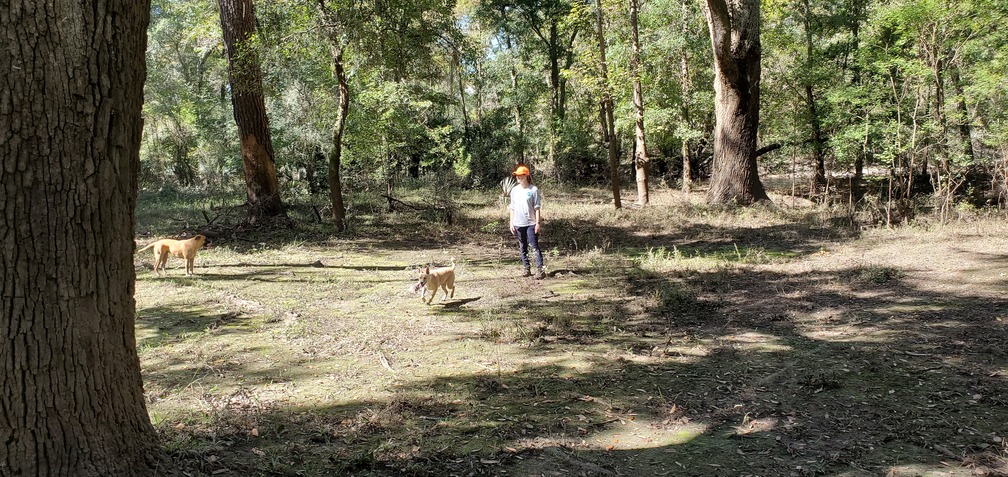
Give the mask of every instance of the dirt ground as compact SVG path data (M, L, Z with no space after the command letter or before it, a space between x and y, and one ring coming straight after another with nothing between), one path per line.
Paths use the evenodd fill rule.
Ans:
M137 257L137 334L150 414L172 459L186 475L523 476L1005 476L1008 470L1008 221L1003 214L961 216L952 223L883 228L867 227L842 214L812 209L706 210L695 198L672 191L655 192L650 208L613 211L600 190L553 194L542 237L549 276L541 281L521 277L511 239L504 230L499 203L465 201L451 226L407 211L364 215L347 236L334 236L304 228L279 238L246 236L219 239L200 254L196 277L184 277L176 261L166 278L152 274L147 255ZM418 265L448 263L453 256L458 262L456 296L428 307L409 291Z

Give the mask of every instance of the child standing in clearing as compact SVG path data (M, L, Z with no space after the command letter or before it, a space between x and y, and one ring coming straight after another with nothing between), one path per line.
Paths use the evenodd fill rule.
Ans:
M537 187L532 182L529 169L523 165L519 165L513 173L518 183L510 190L510 232L518 237L520 257L524 268L524 276L531 276L530 261L528 255L528 248L531 247L537 269L535 279L544 279L543 256L538 241L541 218L540 212L541 206L541 196Z

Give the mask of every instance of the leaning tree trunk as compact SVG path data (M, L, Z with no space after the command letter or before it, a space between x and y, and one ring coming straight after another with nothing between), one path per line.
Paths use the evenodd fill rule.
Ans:
M0 8L0 30L6 32L8 47L0 49L0 141L0 214L0 390L0 475L49 476L150 476L168 472L146 409L135 337L133 239L141 133L146 37L150 6L148 1L111 0L88 2L59 0L47 2L18 2L19 9Z
M282 206L271 138L263 94L262 75L257 54L248 44L255 32L255 19L251 0L219 0L220 16L228 62L234 117L238 128L247 193L250 220L255 224L265 218L285 215Z
M714 56L715 120L714 153L711 184L706 198L710 205L740 204L744 205L770 200L758 176L756 147L759 118L759 92L761 49L759 34L759 0L741 0L728 3L724 0L706 0L704 11L708 23Z
M648 166L649 160L646 146L644 122L644 110L642 88L640 77L640 48L638 28L639 0L630 0L630 15L632 38L632 52L631 61L633 72L633 99L635 110L635 152L634 163L638 197L636 203L640 205L647 205L649 201L648 174Z

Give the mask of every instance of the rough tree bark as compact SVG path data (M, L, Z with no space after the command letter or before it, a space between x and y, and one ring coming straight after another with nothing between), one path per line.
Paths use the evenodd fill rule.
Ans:
M263 94L262 75L257 54L248 44L255 32L255 18L251 0L219 0L220 16L227 58L234 117L238 128L247 193L250 222L257 223L266 218L285 215L282 206L271 138Z
M756 153L757 132L759 121L759 103L761 66L760 19L759 0L706 0L704 10L710 34L714 59L715 116L716 120L711 184L706 198L710 205L747 204L770 200L758 176Z
M0 49L0 195L0 390L0 475L91 476L147 476L167 474L164 457L146 411L134 330L134 295L133 240L141 132L146 39L150 5L148 1L100 0L89 2L58 0L46 2L17 2L18 8L0 7L0 31L6 32L8 47Z
M644 110L642 88L640 76L640 47L638 27L639 5L639 0L630 0L630 17L632 38L632 51L631 62L633 73L633 101L635 109L635 151L634 156L635 176L637 187L637 205L645 205L649 204L648 169L649 160L647 152L644 119Z

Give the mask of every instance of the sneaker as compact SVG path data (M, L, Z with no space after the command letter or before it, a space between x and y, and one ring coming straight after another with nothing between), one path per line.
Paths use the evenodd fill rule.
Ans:
M535 275L535 279L540 280L544 278L545 276L545 274L542 268L538 268Z
M522 277L528 277L532 276L532 274L530 270L530 268L525 268Z

